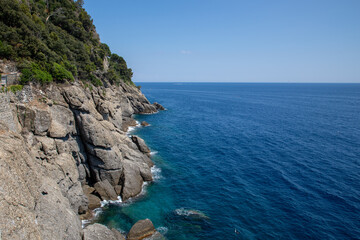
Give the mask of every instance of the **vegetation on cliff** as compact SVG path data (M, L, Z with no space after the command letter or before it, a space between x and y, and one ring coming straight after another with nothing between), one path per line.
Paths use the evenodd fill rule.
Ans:
M22 73L21 83L33 82L48 83L54 81L59 82L79 80L89 81L97 86L102 84L102 79L107 78L113 85L122 81L132 84L132 70L128 68L125 60L116 54L112 54L107 44L101 43L91 18L82 6L83 0L2 0L0 6L0 57L17 62L18 67Z

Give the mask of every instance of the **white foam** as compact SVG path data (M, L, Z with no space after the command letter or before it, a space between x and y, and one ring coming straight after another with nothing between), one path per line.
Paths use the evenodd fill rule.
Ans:
M129 126L127 131L126 134L127 136L131 137L131 133L138 128L142 126L141 125L140 122L136 120L135 123L136 121L136 125L134 126Z
M94 217L97 218L102 212L102 208L100 207L101 208L97 208L93 210L94 214Z
M136 120L136 127L141 127L141 123L140 122Z
M157 151L151 151L150 154L152 156L157 154L159 152Z
M153 180L156 181L162 178L161 171L161 169L154 165L151 169L151 172L153 176Z
M82 228L84 228L89 224L92 222L89 220L83 220L81 221L82 225Z
M103 207L109 204L109 203L113 204L117 204L122 203L122 200L120 196L116 197L119 199L117 200L104 200L99 203L101 203L101 207Z
M162 234L163 235L164 235L168 232L168 228L166 227L160 226L162 227L158 227L156 230Z
M175 212L177 215L182 216L189 216L190 215L189 211L183 208L178 208L180 209L176 209Z

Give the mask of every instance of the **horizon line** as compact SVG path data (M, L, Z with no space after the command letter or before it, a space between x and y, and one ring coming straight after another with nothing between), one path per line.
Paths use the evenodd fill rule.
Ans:
M168 81L170 82L162 81L132 81L135 83L244 83L249 84L247 83L260 84L265 84L263 83L270 84L277 84L281 83L286 84L360 84L360 82L216 82L208 81L210 82L198 81L191 81L193 82L187 81L173 81L175 82Z

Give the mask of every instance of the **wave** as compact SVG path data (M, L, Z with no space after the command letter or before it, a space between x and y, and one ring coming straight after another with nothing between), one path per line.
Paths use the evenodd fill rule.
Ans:
M138 128L141 127L141 123L140 122L136 120L135 123L136 121L136 125L134 126L129 126L127 131L126 134L126 135L131 136L131 132L132 132Z
M159 227L156 229L156 230L162 234L163 235L164 235L168 232L168 228L163 226Z
M200 211L195 209L191 209L179 208L174 211L176 215L182 216L198 218L209 219L209 217L207 215Z
M151 151L150 154L152 156L157 154L159 152L157 151Z
M162 177L161 173L161 169L159 168L155 165L151 168L151 172L153 176L153 180L156 181L160 180Z
M121 196L116 197L119 199L117 200L104 200L99 203L101 203L101 207L103 207L111 203L112 204L118 204L123 202L121 198Z

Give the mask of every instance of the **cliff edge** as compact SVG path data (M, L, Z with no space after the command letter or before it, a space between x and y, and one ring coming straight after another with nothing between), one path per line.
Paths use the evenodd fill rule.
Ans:
M141 193L143 181L152 181L150 151L142 139L136 136L129 137L126 133L128 126L136 124L132 114L153 113L160 109L157 104L151 104L137 88L123 83L106 87L95 87L91 89L80 82L69 84L53 84L45 86L26 85L22 91L14 93L2 93L2 97L8 99L8 103L12 114L16 131L11 131L6 122L0 121L0 215L5 217L0 218L1 239L84 239L93 239L84 237L79 215L89 217L92 209L99 206L100 200L116 200L119 195L124 201Z

